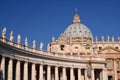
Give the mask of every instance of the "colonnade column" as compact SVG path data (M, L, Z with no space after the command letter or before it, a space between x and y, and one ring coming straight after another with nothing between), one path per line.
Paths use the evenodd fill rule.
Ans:
M32 76L31 74L32 78L30 79L35 80L36 78L36 73L35 68L35 64L33 62L32 67Z
M92 80L95 80L94 69L95 68L92 68L91 73L92 74L91 77Z
M71 66L70 71L70 80L73 80L73 68Z
M62 75L63 80L66 80L66 68L64 67L63 66Z
M117 70L116 63L116 59L114 59L114 70L115 80L117 80Z
M39 73L39 80L43 80L43 65L40 64L39 69L40 70Z
M16 80L20 80L20 61L18 60L16 64Z
M24 80L28 80L28 63L26 61L24 64Z
M9 60L8 69L8 78L9 80L13 80L13 63L12 59Z
M58 66L55 66L55 80L58 80Z
M5 57L2 57L1 65L2 75L3 73L2 78L4 80L5 80Z
M87 68L85 68L85 80L87 80L88 79L87 74Z
M48 64L47 69L47 80L51 80L51 68Z
M81 80L81 70L82 69L78 68L78 80Z

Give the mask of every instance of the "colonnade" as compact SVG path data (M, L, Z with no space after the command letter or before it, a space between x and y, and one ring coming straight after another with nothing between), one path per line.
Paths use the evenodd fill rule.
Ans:
M87 68L81 68L67 67L56 65L50 65L38 64L22 61L8 58L6 57L1 56L0 61L0 69L2 73L1 76L1 80L104 80L105 74L104 76L105 72L105 71L101 69L96 69L92 68L91 72L91 76L90 79L87 75Z

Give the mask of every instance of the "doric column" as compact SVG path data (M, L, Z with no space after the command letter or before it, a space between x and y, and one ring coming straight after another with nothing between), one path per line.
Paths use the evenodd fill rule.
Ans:
M13 80L13 63L12 59L9 60L8 69L8 78L9 80Z
M95 80L94 69L95 68L92 68L91 73L92 74L91 77L92 80Z
M16 80L20 80L20 61L18 60L16 64Z
M28 63L26 61L24 64L24 80L28 80Z
M117 80L117 68L116 63L116 59L114 59L114 70L115 80Z
M1 66L2 73L3 75L2 76L3 80L5 80L5 57L2 57Z
M66 80L66 68L64 67L63 66L62 75L63 80Z
M39 73L39 80L43 80L43 65L40 64L39 69L40 70Z
M87 80L88 79L87 74L87 69L85 67L85 80Z
M78 68L78 80L81 80L81 70L82 69Z
M100 80L103 80L103 76L102 73L103 75L103 70L101 70L99 74L100 76Z
M70 71L70 80L73 80L73 68L71 66Z
M48 64L47 69L47 80L51 80L51 68Z
M58 66L55 66L55 80L58 80Z
M36 75L35 66L34 62L32 65L32 73L31 78L32 80L36 80L36 76L35 78Z

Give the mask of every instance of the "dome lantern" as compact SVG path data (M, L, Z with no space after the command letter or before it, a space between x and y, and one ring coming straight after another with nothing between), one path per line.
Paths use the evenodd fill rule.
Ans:
M78 14L78 11L79 10L75 9L75 14L73 19L73 23L80 23L80 18Z

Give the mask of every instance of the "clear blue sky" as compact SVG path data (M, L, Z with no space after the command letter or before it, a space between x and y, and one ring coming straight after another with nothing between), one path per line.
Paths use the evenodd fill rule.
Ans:
M46 46L48 45L46 44L51 42L51 37L54 36L56 37L54 38L58 38L61 33L63 33L66 28L71 24L73 19L74 13L75 8L77 8L82 22L84 24L89 28L94 36L98 36L100 38L103 34L106 38L107 35L114 36L117 40L117 36L120 36L120 0L0 0L0 32L5 26L7 29L7 38L9 38L9 33L10 33L12 29L14 33L14 39L16 42L17 35L20 34L22 38L22 43L24 43L25 36L26 37L28 37L29 44L30 46L32 45L32 41L35 40L37 41L37 47L39 47L39 43L42 41L45 45L46 48Z

